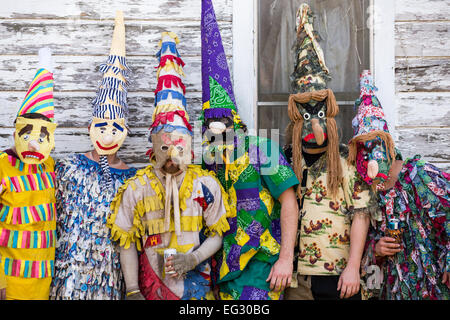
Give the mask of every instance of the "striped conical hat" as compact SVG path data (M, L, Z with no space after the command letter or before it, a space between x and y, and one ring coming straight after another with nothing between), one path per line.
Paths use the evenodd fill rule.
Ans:
M42 114L48 118L53 122L54 120L54 100L53 96L54 84L51 62L51 50L48 48L43 48L39 50L39 67L29 87L24 100L17 113L17 117L21 116L25 114L36 113Z
M112 119L127 118L128 114L127 95L127 88L129 84L129 77L131 72L126 63L125 36L125 29L123 13L121 10L116 12L115 24L111 47L107 62L104 64L100 65L100 71L104 74L99 87L96 97L92 100L93 108L93 116L97 118L106 119Z
M179 44L179 40L176 34L172 32L163 32L159 45L161 49L156 55L159 61L157 73L157 87L155 91L155 108L152 119L152 124L150 128L152 134L155 134L162 130L169 132L177 131L183 134L187 134L192 135L192 127L189 123L189 117L186 108L186 100L185 95L186 89L181 77L185 75L183 71L184 63L177 49L177 44Z

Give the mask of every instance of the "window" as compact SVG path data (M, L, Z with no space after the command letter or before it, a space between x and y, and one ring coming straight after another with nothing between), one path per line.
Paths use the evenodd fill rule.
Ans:
M284 144L284 130L289 122L287 111L288 96L292 93L290 76L294 68L294 48L296 37L296 14L300 4L305 2L309 4L315 17L314 22L314 29L320 36L320 43L325 55L325 61L329 69L332 80L327 84L334 92L340 108L339 114L336 118L340 131L341 142L347 143L353 135L351 121L355 114L353 106L355 100L359 95L359 75L363 69L370 69L371 60L370 55L370 38L371 32L368 25L370 0L258 0L257 5L257 28L258 36L257 59L258 81L257 92L257 116L259 129L267 129L270 137L270 128L280 128L280 145Z

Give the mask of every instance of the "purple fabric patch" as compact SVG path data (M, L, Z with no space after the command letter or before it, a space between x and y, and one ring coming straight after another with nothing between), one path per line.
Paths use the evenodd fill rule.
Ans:
M249 245L253 247L259 247L260 242L260 238L264 230L261 224L255 220L246 228L245 232L250 238L246 245Z
M228 223L230 227L230 229L224 233L224 236L231 234L235 234L237 231L237 217L232 217L234 218L227 218Z
M261 164L265 164L268 163L269 159L268 158L261 150L258 146L251 144L250 143L248 151L250 162L250 164L255 165L253 166L257 165L258 167L259 168Z
M271 221L271 227L272 231L271 234L278 243L281 244L281 229L280 220L278 219Z
M282 165L290 167L290 165L282 153L280 153L279 156L279 164Z
M231 80L221 36L213 6L211 0L202 0L201 34L202 46L202 81L203 103L204 103L210 100L209 76L213 77L225 89L233 103L236 106Z
M254 211L260 209L260 200L258 188L249 188L247 189L238 189L236 190L237 202L237 211L243 210L248 211Z
M235 244L234 243L231 247L227 257L226 260L230 272L239 271L240 269L240 265L239 261L240 257L241 247Z
M220 108L212 108L208 109L205 109L204 112L204 118L207 119L214 118L233 117L231 110L232 109Z
M268 292L262 289L256 288L254 287L244 286L240 299L241 300L268 300Z

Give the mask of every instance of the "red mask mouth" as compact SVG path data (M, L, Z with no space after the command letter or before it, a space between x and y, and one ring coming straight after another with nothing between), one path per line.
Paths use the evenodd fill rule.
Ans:
M46 157L40 153L36 152L29 151L25 151L21 153L21 154L24 159L27 158L34 158L40 161L44 159Z
M315 137L313 133L309 134L303 139L306 143L307 142L311 140L316 138ZM324 140L328 139L327 138L327 134L325 132L324 134Z
M119 146L118 145L118 144L115 145L111 147L103 147L97 140L96 142L97 146L101 149L107 151L114 149Z

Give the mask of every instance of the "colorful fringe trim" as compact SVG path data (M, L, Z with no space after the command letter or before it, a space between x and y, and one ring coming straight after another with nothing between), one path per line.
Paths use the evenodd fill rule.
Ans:
M8 160L13 167L20 171L29 173L30 174L34 174L38 173L43 172L45 168L45 164L27 164L21 161L17 158L6 154L5 152L4 155L8 157Z
M54 260L39 261L17 260L5 257L3 257L4 271L7 276L11 276L27 278L42 278L53 277L54 273Z
M49 204L43 204L35 206L23 207L11 207L1 204L0 205L0 221L5 223L14 225L19 224L26 224L44 221L51 221L55 220L56 208L54 202Z
M91 101L94 109L93 116L99 118L104 118L107 111L110 111L110 119L126 118L128 115L127 92L127 88L130 82L129 79L131 72L126 62L126 57L110 55L106 63L100 65L99 70L104 74L110 71L117 75L121 75L126 81L112 77L104 77L99 84L99 88L97 92L96 97ZM120 64L120 67L114 66L117 60ZM116 104L107 103L108 99L114 102Z
M159 77L157 87L155 91L156 95L159 91L163 90L163 85L167 88L172 88L172 86L174 86L182 89L184 95L186 92L186 88L181 79L178 77L171 75L166 75Z
M18 231L0 228L0 246L3 247L23 249L42 249L51 248L55 247L56 243L56 230L42 231Z
M37 191L40 191L52 188L55 188L55 184L56 178L54 172L45 172L41 173L19 176L11 177L5 177L2 181L2 185L7 188L11 192Z
M135 243L138 250L141 250L141 241L139 240L142 236L174 231L175 228L172 220L169 230L165 230L164 225L164 218L151 220L144 222L140 219L148 212L163 210L165 202L165 192L163 186L153 171L152 166L137 171L136 176L126 181L119 189L115 198L111 203L111 209L112 213L108 219L107 225L111 230L111 238L116 241L120 240L120 246L124 246L126 250L130 246L131 242ZM221 235L230 228L226 218L231 218L236 216L236 205L230 206L228 195L223 188L212 172L202 169L196 165L189 165L184 179L179 191L180 209L182 212L186 210L186 200L190 198L193 190L193 180L199 177L206 176L213 178L220 187L226 212L214 225L207 227L207 234L217 234ZM133 227L127 232L118 227L115 222L122 199L123 194L130 185L134 191L136 188L135 183L139 182L142 186L146 184L144 175L148 178L151 188L157 195L145 198L138 203L134 211ZM199 231L204 225L202 216L193 217L189 216L181 217L181 229L184 231Z

